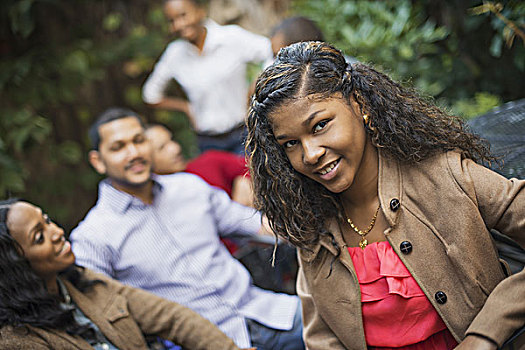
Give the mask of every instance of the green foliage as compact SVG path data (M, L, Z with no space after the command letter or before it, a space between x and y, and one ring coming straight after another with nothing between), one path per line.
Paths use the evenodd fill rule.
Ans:
M296 1L297 9L314 19L319 24L329 41L349 55L354 57L363 62L370 62L381 67L398 80L411 80L416 87L427 94L435 96L440 94L446 87L446 82L439 78L443 76L443 68L435 70L436 66L441 68L447 57L442 57L443 53L435 43L448 37L449 32L445 27L436 25L433 21L427 18L407 0L395 1L375 1L371 2L361 1L327 0L329 1ZM449 72L453 67L448 67Z
M448 2L418 1L401 0L397 1L295 0L293 10L316 21L323 31L327 40L341 49L348 55L356 57L360 61L372 64L396 79L414 87L424 95L433 97L442 105L467 116L484 111L486 106L524 97L523 89L525 58L524 42L514 43L513 47L505 47L504 42L509 36L509 29L501 19L484 14L469 13L469 8L480 5L482 1ZM518 1L506 1L501 13L519 25L523 25L525 4ZM477 94L482 90L489 95ZM494 96L493 100L486 96Z
M143 104L140 93L141 86L169 40L161 3L142 0L5 0L0 3L0 32L2 36L0 71L0 196L21 196L41 205L67 229L75 225L95 201L97 182L102 178L90 168L86 160L89 148L87 129L98 113L111 106L125 106L136 110L148 119L162 122L171 127L188 157L197 154L195 138L184 114L150 110ZM520 37L510 40L512 34L507 23L493 13L470 14L467 9L482 5L481 0L472 0L461 2L407 1L294 0L293 7L294 12L309 16L321 26L328 40L363 62L372 63L396 78L413 85L461 115L470 116L478 114L499 103L524 97L525 47ZM519 1L504 1L501 14L523 29L525 5ZM258 73L259 67L251 66L248 74L253 77ZM175 94L182 95L181 89L175 86Z
M110 106L119 105L134 108L146 116L151 113L143 104L140 95L140 86L168 41L160 3L150 5L138 0L123 3L119 2L76 0L10 0L0 3L1 33L5 38L4 52L0 64L0 114L0 196L22 196L43 205L67 227L73 226L93 202L97 182L101 178L86 164L86 154L88 149L87 128L99 112Z
M498 106L502 104L502 101L500 97L484 92L476 93L474 97L470 99L461 99L456 101L452 107L454 114L462 117L465 119L469 119L481 115Z
M490 53L496 57L500 57L503 50L503 46L512 47L517 36L521 37L522 45L525 40L525 3L522 1L507 1L504 5L500 2L484 1L482 5L471 8L470 11L473 15L492 16L491 24L492 28L496 30L496 32L492 39L490 47ZM520 67L523 72L523 62ZM522 54L520 58L525 58Z

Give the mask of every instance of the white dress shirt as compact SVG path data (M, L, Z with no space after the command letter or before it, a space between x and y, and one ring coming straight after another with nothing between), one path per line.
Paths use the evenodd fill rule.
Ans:
M197 132L211 134L220 134L231 130L243 122L247 112L248 88L246 70L248 62L263 62L272 57L271 43L268 38L251 33L236 25L221 26L211 20L207 20L205 24L207 33L203 49L200 54L197 47L185 40L177 40L170 43L158 61L143 88L143 98L146 103L152 104L159 103L165 95L164 91L171 79L175 79L184 89L191 104L191 111L195 118Z
M227 250L219 239L219 235L226 237L230 234L255 235L261 226L260 215L254 210L232 201L224 191L210 186L197 176L184 173L155 177L154 198L152 205L146 205L137 198L116 189L106 180L100 183L98 201L85 218L71 234L72 246L78 264L107 275L127 284L147 290L165 298L189 307L214 323L241 348L250 347L250 341L245 318L253 319L271 328L285 330L291 329L298 301L297 297L263 290L254 286L248 271Z

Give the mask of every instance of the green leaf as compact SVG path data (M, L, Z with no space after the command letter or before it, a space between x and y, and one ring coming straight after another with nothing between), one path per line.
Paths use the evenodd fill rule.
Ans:
M501 55L502 46L503 42L502 38L499 36L494 36L491 43L490 48L490 52L492 56L496 57L500 57Z
M119 29L122 23L122 15L119 13L114 12L107 15L104 19L102 23L102 27L106 30L110 32L117 31L115 30Z
M58 148L58 153L61 161L65 162L67 164L76 164L81 163L79 162L83 160L82 153L83 155L80 145L74 141L68 140L60 144Z

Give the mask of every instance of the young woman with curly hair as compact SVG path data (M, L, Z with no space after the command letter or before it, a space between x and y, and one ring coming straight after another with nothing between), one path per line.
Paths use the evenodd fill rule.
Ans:
M258 208L266 214L274 231L299 248L298 292L302 300L305 341L309 349L453 349L494 349L504 343L525 321L525 272L507 277L491 241L489 229L496 229L525 246L525 181L506 179L479 164L495 161L484 142L466 130L463 123L381 73L363 64L348 65L340 51L326 43L302 42L282 49L275 61L258 78L247 121L249 133L246 144Z
M75 265L75 257L62 229L53 223L41 209L26 202L16 200L0 201L0 349L110 349L148 349L144 335L157 336L173 341L189 349L238 349L232 341L211 323L189 309L144 291L123 285L118 282Z

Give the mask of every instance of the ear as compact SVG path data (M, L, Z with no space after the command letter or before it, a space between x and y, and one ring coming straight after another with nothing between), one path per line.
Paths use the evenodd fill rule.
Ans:
M106 173L106 167L103 160L102 159L100 154L99 151L93 150L91 150L88 154L88 158L89 162L92 166L98 173L102 175Z

